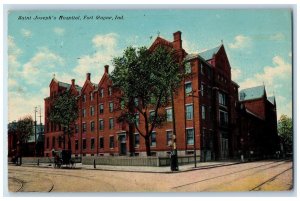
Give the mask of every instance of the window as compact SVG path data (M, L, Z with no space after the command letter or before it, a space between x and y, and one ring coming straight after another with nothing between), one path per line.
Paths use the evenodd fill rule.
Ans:
M82 97L82 101L85 102L86 102L86 97L85 93Z
M83 148L85 151L86 147L86 139L84 139L82 140L83 144Z
M201 83L201 96L204 96L204 85L205 84Z
M75 150L78 150L79 147L78 140L75 140Z
M228 113L224 111L220 110L219 112L220 120L219 118L220 122L220 125L223 126L227 126L228 124Z
M204 67L202 63L200 63L201 74L204 75Z
M99 106L99 113L102 114L104 113L104 106L105 105L101 104Z
M103 98L104 96L104 89L102 89L104 88L100 89L100 97Z
M90 94L90 100L93 101L94 97L94 95L92 91Z
M140 143L140 137L139 133L135 133L134 136L134 141L135 145L134 143L135 147L138 147Z
M49 148L49 137L47 137L46 142L46 147Z
M206 118L206 107L202 105L202 119L205 120Z
M105 138L101 137L99 139L99 148L104 148L104 139Z
M110 136L110 144L109 142L110 148L114 148L114 136Z
M91 106L90 109L90 116L94 116L94 106Z
M170 146L172 142L172 138L173 132L171 131L166 131L166 143L169 147Z
M114 108L114 106L113 102L109 102L109 111L112 112L113 112Z
M186 83L185 84L185 92L186 96L189 96L191 94L192 90L192 83L190 82Z
M188 129L186 129L187 143L187 145L194 145L194 129L192 128Z
M100 119L99 122L99 130L104 130L104 120Z
M112 96L112 87L108 87L108 92L109 96Z
M225 106L226 106L226 94L225 94L221 92L219 92L219 104Z
M86 123L82 123L82 132L86 132Z
M139 113L135 114L135 122L137 128L139 125L139 114L137 114Z
M82 109L82 116L85 117L86 115L86 109Z
M189 62L188 61L185 65L185 74L190 74L192 71L191 67L191 63Z
M139 105L139 99L138 98L134 98L134 103L136 107Z
M192 120L193 118L193 106L191 103L190 105L186 105L186 119L188 120Z
M125 101L124 100L120 100L120 105L121 109L124 109L125 107Z
M173 119L172 114L172 108L167 108L166 111L167 118L167 122L172 122Z
M62 136L59 136L58 140L59 144L59 148L63 147L62 146L62 140L63 142Z
M152 132L150 138L150 146L156 146L156 132Z
M90 129L92 133L95 129L95 122L93 121L91 122L90 123Z
M55 136L53 136L52 139L52 147L55 148Z
M155 111L150 111L149 114L149 118L150 122L153 122L154 121Z
M95 142L94 138L91 139L91 142L90 146L92 147L90 147L92 151L94 148Z
M109 129L113 129L114 127L114 120L115 119L111 118L109 120Z
M77 124L75 124L75 133L77 134L79 131L79 125Z

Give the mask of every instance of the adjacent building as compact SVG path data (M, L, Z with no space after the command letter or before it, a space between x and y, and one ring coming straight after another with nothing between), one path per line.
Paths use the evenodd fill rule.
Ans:
M276 149L271 138L277 138L276 106L275 98L267 98L264 87L262 96L249 98L251 89L239 92L239 85L231 79L231 67L223 44L198 54L188 54L182 47L181 31L173 33L173 41L168 41L158 36L149 49L152 50L161 45L174 50L181 68L185 71L185 76L174 98L174 108L176 123L176 136L178 155L181 156L194 154L194 148L202 160L217 160L237 157L244 152L255 151L255 153L264 153L257 140L261 138L269 139L272 143L265 141L259 141L259 143L269 143L268 147ZM125 123L120 123L116 120L122 112L120 100L118 98L121 92L114 88L109 76L109 66L106 64L102 78L93 82L90 72L86 74L86 80L83 86L76 85L73 78L70 84L58 81L54 77L50 84L50 96L45 99L45 139L44 156L51 156L51 150L63 149L62 132L61 126L54 123L49 120L51 105L55 97L64 91L69 90L77 97L80 115L74 126L74 135L71 139L72 153L77 156L127 155L144 156L146 151L143 138L134 129L129 133L129 126ZM159 128L155 128L151 135L150 142L152 155L161 156L168 156L171 150L170 143L172 139L173 129L172 106L163 107L167 115L165 124ZM144 122L137 112L137 124L143 129ZM262 129L256 125L251 127L253 121L259 121ZM247 137L249 132L255 134L257 138Z

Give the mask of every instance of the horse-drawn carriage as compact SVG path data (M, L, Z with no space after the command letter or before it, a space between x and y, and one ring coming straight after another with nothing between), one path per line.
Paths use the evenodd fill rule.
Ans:
M67 167L74 167L74 163L75 164L72 158L71 157L71 150L61 150L59 151L52 151L52 152L54 159L54 167L56 167L61 168L64 164Z

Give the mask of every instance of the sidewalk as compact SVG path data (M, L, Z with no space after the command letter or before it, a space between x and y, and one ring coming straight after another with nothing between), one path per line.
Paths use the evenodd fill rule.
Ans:
M77 163L74 169L98 170L107 171L115 171L132 172L153 173L169 173L184 172L203 169L216 168L214 167L228 166L241 163L240 161L213 161L211 162L198 162L196 168L194 167L194 163L182 165L179 166L179 171L173 172L171 171L169 166L160 167L138 166L122 166L100 165L96 165L95 169L93 165L84 165L81 163ZM49 163L41 163L37 166L37 164L24 164L23 162L22 166L29 166L34 167L49 168L53 168L53 164ZM61 168L66 169L64 166Z

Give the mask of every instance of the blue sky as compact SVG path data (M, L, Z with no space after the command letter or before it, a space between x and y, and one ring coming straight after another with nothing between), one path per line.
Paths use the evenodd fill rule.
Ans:
M77 11L18 11L10 12L8 19L8 71L9 121L15 120L27 114L33 115L34 107L40 105L43 113L44 98L49 95L49 84L54 74L58 80L70 83L72 78L76 78L76 83L80 85L84 83L86 73L90 71L92 82L98 83L104 71L103 65L109 64L112 72L111 60L115 56L119 56L127 46L150 46L158 34L165 39L172 41L174 32L180 30L182 34L183 46L188 53L197 53L220 45L222 39L232 68L233 80L240 84L240 89L265 84L268 95L276 95L278 118L283 114L292 115L292 41L291 14L290 10L276 9L270 10L258 9L246 10L226 10L119 10ZM60 15L65 16L80 16L81 20L58 20ZM123 16L123 19L115 20L97 20L96 16L108 17ZM56 17L56 20L34 20L34 16L47 16ZM18 20L19 16L31 16L31 20ZM85 15L94 17L89 20L84 20Z

